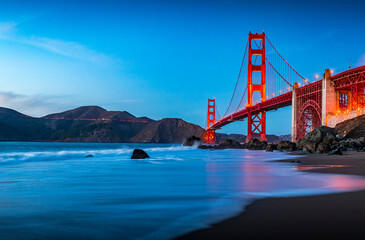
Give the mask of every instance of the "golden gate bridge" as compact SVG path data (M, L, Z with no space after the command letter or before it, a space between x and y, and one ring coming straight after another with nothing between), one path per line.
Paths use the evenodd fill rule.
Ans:
M354 68L332 76L333 71L326 69L322 79L311 82L300 75L283 57L273 45L265 33L259 34L254 34L250 32L233 94L224 115L220 116L214 99L208 99L208 107L206 133L204 138L207 144L212 144L216 142L215 131L232 122L247 119L248 128L246 142L257 136L262 140L266 140L266 112L292 105L292 141L296 141L304 137L306 133L320 125L333 125L348 118L364 114L365 100L364 96L365 76L365 66Z

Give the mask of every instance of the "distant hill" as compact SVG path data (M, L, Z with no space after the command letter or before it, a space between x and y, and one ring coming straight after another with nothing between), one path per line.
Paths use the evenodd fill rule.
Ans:
M193 135L197 136L201 138L205 132L204 129L197 125L186 122L181 119L173 118L166 118L156 122L152 122L145 127L145 128L130 140L133 142L137 142L160 143L181 143L188 137Z
M50 114L40 118L31 117L8 108L0 108L0 141L51 141L74 142L124 142L147 143L182 143L184 139L192 135L203 137L205 130L197 125L189 123L181 119L173 118L166 118L158 121L145 117L137 117L125 111L109 111L98 106L85 106L59 113ZM217 133L217 137L218 143L228 138L243 142L247 139L245 135L237 134L228 134ZM272 135L268 135L269 141L278 142L282 138Z

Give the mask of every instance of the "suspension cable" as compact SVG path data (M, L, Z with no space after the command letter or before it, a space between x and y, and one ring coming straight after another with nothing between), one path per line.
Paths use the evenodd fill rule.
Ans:
M271 46L279 56L293 71L301 78L305 81L306 79L302 76L287 62L281 55L273 45L265 33L265 38L267 39ZM309 82L308 79L307 81Z
M238 84L241 74L244 62L245 59L248 46L248 40L247 40L244 54L241 64L239 73L237 79L234 91L228 107L223 117L225 117L226 116L229 109L231 105L236 91Z

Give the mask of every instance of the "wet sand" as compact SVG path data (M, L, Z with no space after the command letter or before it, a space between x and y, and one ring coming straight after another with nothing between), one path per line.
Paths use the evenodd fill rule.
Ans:
M360 191L316 196L294 197L268 198L258 200L247 206L245 210L237 216L213 225L209 228L196 231L180 237L176 239L180 239L283 239L365 239L365 190ZM320 173L345 174L365 176L365 152L346 152L341 156L330 156L322 154L305 155L297 160L303 163L295 164L299 170ZM278 162L290 162L294 160L282 160Z

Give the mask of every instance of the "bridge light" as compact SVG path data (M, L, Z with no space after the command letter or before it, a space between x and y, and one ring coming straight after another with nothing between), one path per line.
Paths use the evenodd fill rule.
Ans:
M319 76L317 75L315 75L316 80Z
M334 70L330 70L330 73L333 74L334 72Z
M280 89L279 93L281 94L282 92Z
M298 83L298 86L300 86L300 83Z
M274 92L272 95L273 96L275 96Z

